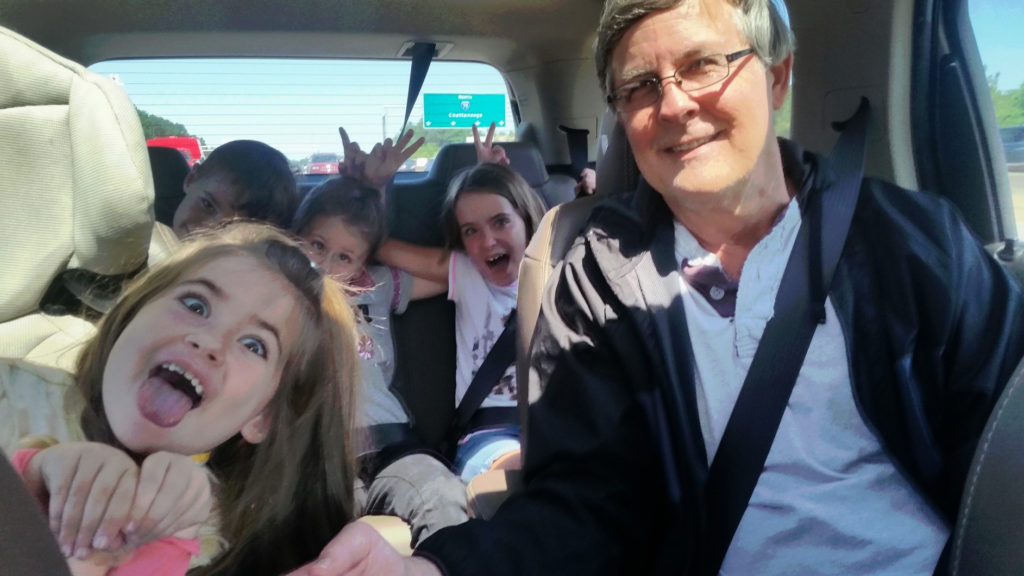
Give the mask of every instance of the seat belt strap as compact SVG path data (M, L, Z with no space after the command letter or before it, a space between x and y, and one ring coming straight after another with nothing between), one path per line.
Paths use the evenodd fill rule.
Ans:
M514 308L508 317L505 327L481 364L457 408L453 422L456 438L461 437L461 431L465 430L474 414L493 389L507 369L515 360L515 345L517 326L517 315Z
M578 178L583 169L587 167L588 159L588 153L587 138L589 134L589 130L585 129L572 128L564 125L558 125L559 130L566 134L571 166L574 178Z
M864 153L869 107L868 100L863 98L856 113L840 127L841 134L830 156L831 165L838 178L837 184L823 193L808 195L805 215L784 273L776 300L773 318L768 322L710 468L705 489L705 516L706 538L698 549L696 574L707 576L717 575L762 470L817 325L823 320L825 298L844 245L859 195L863 173Z
M405 132L412 109L419 95L432 59L435 53L436 47L435 43L422 43L418 42L411 48L412 58L406 108L402 127L398 134L399 138Z

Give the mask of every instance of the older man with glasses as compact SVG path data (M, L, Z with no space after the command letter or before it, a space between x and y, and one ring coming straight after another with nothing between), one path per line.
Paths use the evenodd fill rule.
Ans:
M534 341L531 376L544 384L544 394L532 408L524 490L507 501L490 522L477 520L439 532L421 544L412 559L400 559L365 527L348 527L307 574L815 574L932 574L941 561L974 448L998 394L1024 352L1024 294L979 245L946 201L855 174L774 135L772 117L786 98L793 60L791 32L770 0L609 0L602 17L596 54L599 78L631 145L644 180L634 194L610 199L598 209L548 285ZM856 209L844 211L849 231L833 251L827 242L841 213L830 202L850 180ZM791 377L776 376L776 364L794 365ZM750 482L746 492L731 485Z

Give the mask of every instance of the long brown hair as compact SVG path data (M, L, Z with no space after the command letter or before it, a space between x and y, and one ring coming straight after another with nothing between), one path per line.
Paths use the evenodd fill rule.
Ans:
M442 224L447 250L464 250L460 226L455 213L455 207L460 197L468 193L491 193L505 198L524 222L527 242L531 239L546 211L537 195L524 178L508 166L494 163L483 163L475 166L461 173L450 183L442 208Z
M114 436L102 407L102 374L114 342L143 306L172 287L188 271L229 255L249 255L288 280L298 293L302 330L287 355L279 387L270 402L271 424L266 438L260 444L249 444L238 435L212 450L207 465L217 481L214 489L218 504L221 535L229 547L209 565L193 570L198 574L281 574L315 558L323 547L353 516L354 469L351 432L355 385L358 380L354 318L335 282L325 282L293 239L267 225L235 222L191 238L177 254L135 282L101 321L96 337L84 348L78 367L78 383L87 404L82 416L82 428L89 439L115 445L140 460L144 455L130 453Z

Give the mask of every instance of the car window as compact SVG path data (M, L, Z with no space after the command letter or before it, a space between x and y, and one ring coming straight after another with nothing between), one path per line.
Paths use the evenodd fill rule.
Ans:
M225 142L240 139L258 139L282 151L289 159L296 174L334 173L313 164L337 163L343 150L337 128L341 126L367 151L374 143L399 134L405 115L410 66L409 60L374 60L191 58L111 60L91 65L90 70L109 77L121 84L140 112L146 137L187 136L198 138L204 155ZM475 118L496 119L498 140L512 140L515 136L515 121L505 80L495 68L479 63L441 61L432 63L407 125L428 141L401 169L409 171L426 171L442 144L471 140L471 120ZM475 115L475 108L463 103L468 97L487 104L487 115ZM440 114L458 116L457 121L430 121ZM424 99L429 105L424 116Z
M1024 21L1024 5L1017 0L969 0L969 13L987 79L989 91L994 107L1011 188L1015 219L1017 224L1018 238L1024 237L1024 38L1020 33L1020 23Z

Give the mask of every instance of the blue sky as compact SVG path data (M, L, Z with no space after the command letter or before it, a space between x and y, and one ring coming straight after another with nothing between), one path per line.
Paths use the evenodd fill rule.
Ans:
M106 76L115 73L138 108L185 125L190 133L203 137L207 145L214 147L233 139L247 138L265 141L296 160L315 152L340 152L341 146L336 127L342 124L353 138L365 147L399 131L405 106L409 70L409 61L263 60L235 60L226 66L223 61L194 59L153 61L135 60L99 63L90 68ZM1024 84L1024 0L967 0L982 60L989 74L999 73L999 89L1014 89ZM506 92L504 80L496 70L480 63L434 62L423 87L423 92L489 94ZM413 112L413 121L422 116L422 96ZM506 101L506 121L512 123L512 117Z
M980 53L988 74L999 72L999 90L1018 89L1024 82L1024 0L968 0L969 11Z

